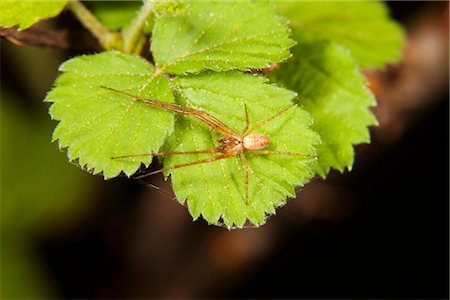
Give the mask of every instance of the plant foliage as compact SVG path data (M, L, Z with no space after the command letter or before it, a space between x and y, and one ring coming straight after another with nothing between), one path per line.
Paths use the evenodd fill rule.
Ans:
M404 42L403 31L399 25L389 18L387 8L384 4L377 1L351 1L347 2L339 1L322 2L308 1L291 1L278 3L279 12L290 19L294 37L300 44L323 41L332 41L349 49L359 67L363 69L383 67L388 62L396 62L400 57Z
M205 69L217 71L224 71L236 69L245 70L253 68L263 68L274 62L280 62L289 57L289 48L295 44L289 37L289 30L285 20L274 13L271 5L246 2L229 2L195 1L190 3L189 10L184 14L175 17L171 16L161 16L156 19L153 32L152 51L157 67L167 73L176 74L199 72Z
M377 125L376 117L370 112L370 107L376 105L374 97L365 85L365 78L357 71L361 68L382 67L386 62L398 60L403 44L403 33L399 25L388 18L387 9L381 2L310 2L277 2L280 12L291 20L294 39L299 43L293 50L293 58L272 74L272 78L277 80L282 84L299 93L305 100L305 108L314 118L313 129L321 135L322 143L318 148L317 173L325 178L331 168L343 171L352 167L354 159L353 145L370 142L369 126Z
M93 55L89 55L77 57L62 64L60 68L61 74L55 83L55 87L47 96L45 101L54 103L49 110L53 119L60 121L53 134L53 140L59 140L59 148L66 148L69 160L78 160L79 165L94 174L102 172L106 179L118 176L121 171L130 176L140 167L141 162L148 165L151 161L152 156L144 156L138 159L132 159L125 161L112 158L123 153L150 153L159 149L167 136L172 131L173 123L173 114L150 106L142 102L135 101L101 88L101 86L106 86L129 92L140 96L158 100L173 101L173 96L167 78L163 76L154 76L154 70L144 59L115 51L111 51Z
M375 100L358 70L383 66L387 62L398 60L403 42L402 29L389 19L386 7L378 2L335 3L303 2L194 1L145 2L141 9L134 3L121 3L115 6L91 4L93 11L108 28L122 31L114 37L128 41L128 46L121 49L121 40L113 47L119 50L75 57L61 65L60 74L45 101L51 102L50 115L59 122L53 134L53 140L66 149L69 159L94 174L101 173L108 179L123 173L131 177L142 164L148 166L152 160L151 152L207 150L218 147L219 133L192 116L180 115L104 88L108 87L149 99L173 102L210 113L238 133L245 127L245 106L248 110L250 126L254 126L297 100L299 104L257 130L270 137L271 142L267 149L307 154L311 156L245 154L250 166L247 203L244 167L239 156L194 166L166 170L165 175L171 176L175 193L180 203L186 203L194 219L201 216L213 225L221 223L228 227L241 227L248 222L258 226L265 222L267 214L275 214L275 208L285 203L286 199L295 195L295 188L303 185L316 173L325 177L331 168L343 171L352 167L354 158L353 145L371 141L368 127L378 123L369 108L375 105ZM0 26L18 25L23 29L40 19L57 14L67 2L53 1L38 7L31 1L1 14ZM216 156L211 154L170 156L161 159L165 168ZM151 35L150 50L154 63L141 57L125 53L139 48L129 44L135 41L142 46L145 34ZM269 77L286 88L271 84L266 77L243 73L287 61ZM19 9L26 6L33 12L20 14Z
M295 188L304 184L314 175L313 166L316 158L308 156L272 155L250 154L246 156L250 167L248 205L246 201L244 166L239 156L233 157L211 163L171 170L172 181L178 200L182 202L186 199L191 214L195 219L201 214L210 223L222 222L228 227L242 227L247 219L255 225L264 224L267 213L275 213L275 208L285 203L286 196L295 197ZM179 102L191 106L199 107L211 113L238 133L245 128L245 104L248 110L250 129L292 103L295 93L268 83L264 78L237 72L215 73L208 72L193 76L180 77L174 81L180 94ZM297 106L260 128L256 132L265 134L272 139L268 149L278 151L288 151L314 155L319 139L317 134L308 128L312 121L308 113ZM204 125L189 118L180 118L166 146L169 150L182 151L212 149L216 148L219 135ZM207 158L213 155L191 155L187 157L178 156L168 157L163 161L166 167Z
M5 0L0 2L0 27L11 27L17 25L19 30L26 29L42 19L53 17L60 13L68 2L68 0L38 1L34 1L30 0L26 1L16 0Z
M377 124L376 119L368 107L375 105L375 100L372 94L364 85L365 79L359 72L356 64L348 49L333 43L325 42L313 43L294 48L294 57L290 63L283 66L275 75L282 78L283 83L293 90L299 91L300 98L304 100L304 108L311 114L314 119L313 129L320 134L322 142L318 147L318 159L316 167L316 172L324 178L328 173L331 167L341 171L352 168L354 156L353 145L370 142L370 138L368 126Z

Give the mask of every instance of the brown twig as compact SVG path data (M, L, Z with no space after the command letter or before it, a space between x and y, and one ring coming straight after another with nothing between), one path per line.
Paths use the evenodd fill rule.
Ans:
M26 30L18 31L16 26L11 28L0 29L0 37L5 39L14 44L20 46L25 45L29 45L59 49L65 49L89 51L101 50L100 46L96 40L92 38L92 36L80 31L56 30L48 28L42 28L32 27Z

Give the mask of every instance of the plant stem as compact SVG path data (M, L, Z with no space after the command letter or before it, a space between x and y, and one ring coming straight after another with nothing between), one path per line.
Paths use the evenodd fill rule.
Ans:
M101 48L98 42L94 37L90 36L87 37L86 34L78 32L70 32L66 30L60 30L48 28L38 28L34 26L22 31L17 31L17 28L10 28L0 29L0 38L4 38L15 45L32 45L42 47L48 47L58 49L68 49L82 51L99 51Z
M123 50L128 53L138 53L141 49L136 48L142 35L143 30L146 22L152 13L153 1L149 0L145 0L145 2L137 15L132 21L130 25L127 29L122 32L123 42Z
M119 33L114 33L108 30L79 0L71 0L68 4L69 9L70 9L83 25L86 28L97 38L101 46L105 49L121 49L121 39Z

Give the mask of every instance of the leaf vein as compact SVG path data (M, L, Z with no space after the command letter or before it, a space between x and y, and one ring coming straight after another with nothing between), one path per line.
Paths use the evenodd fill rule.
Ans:
M241 37L223 41L223 42L207 47L191 52L187 52L179 57L164 65L159 69L163 70L167 69L167 68L187 59L187 58L191 56L209 51L226 45L230 45L237 42L256 40L260 40L257 38L260 37L264 41L264 37L273 35L275 33L273 32L268 32L270 33L260 34L256 34L251 36L245 37Z

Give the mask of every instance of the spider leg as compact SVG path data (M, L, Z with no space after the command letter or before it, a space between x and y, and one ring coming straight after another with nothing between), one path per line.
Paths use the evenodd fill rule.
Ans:
M166 152L162 152L154 153L156 152L141 154L126 155L120 156L116 156L110 158L114 159L127 158L132 157L153 156L153 157L158 156L172 156L176 155L193 154L205 154L222 152L220 148L216 148L214 149L205 150L193 151L182 151Z
M132 178L137 179L138 179L153 175L159 173L165 172L166 171L189 166L212 162L230 157L232 156L228 154L223 154L218 156L217 156L197 161L181 164L176 165L166 168L162 168L158 170L142 175L135 177Z
M191 116L199 120L211 128L224 135L230 135L236 137L236 133L228 126L209 113L197 109L191 108L185 106L170 102L148 99L122 91L112 88L104 86L99 86L101 88L131 97L135 99L152 105L158 107L177 113Z
M256 130L273 120L277 117L281 116L283 114L291 108L297 105L294 103L279 111L272 116L267 119L264 120L258 124L254 127L248 130L243 132L242 135L247 135L247 134Z
M305 156L313 157L317 157L318 156L314 154L302 153L292 152L286 151L282 151L264 150L248 150L246 151L252 154L273 154L286 155Z
M249 185L249 169L248 162L242 150L240 153L239 153L244 166L245 172L245 201L247 205L248 203Z
M249 120L248 111L246 103L244 103L245 113L246 121L246 125L244 129L241 134L244 135L245 131L246 133L249 127Z

